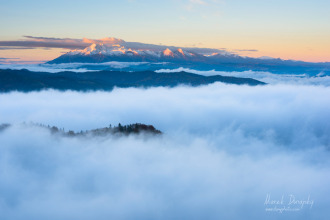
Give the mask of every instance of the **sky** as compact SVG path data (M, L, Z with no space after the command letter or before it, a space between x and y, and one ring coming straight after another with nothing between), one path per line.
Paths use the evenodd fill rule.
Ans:
M10 41L25 40L24 36L56 38L91 39L100 39L108 37L115 37L130 42L138 42L183 47L224 48L229 51L245 56L257 57L266 56L315 62L325 62L330 60L330 1L326 0L267 0L172 0L124 0L120 1L106 0L87 0L83 1L71 0L44 1L39 0L0 0L0 41ZM10 61L44 61L56 58L63 53L70 50L63 48L33 48L19 47L11 48L0 46L0 58L18 58Z

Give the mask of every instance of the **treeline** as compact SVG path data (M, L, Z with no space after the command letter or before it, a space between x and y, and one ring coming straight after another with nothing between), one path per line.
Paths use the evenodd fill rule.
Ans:
M35 126L47 129L53 134L57 134L70 137L81 136L96 136L117 135L115 134L122 135L138 134L143 133L157 135L162 134L162 132L158 130L152 125L147 125L139 123L132 124L126 125L121 125L121 123L120 123L116 126L112 126L111 124L107 127L89 130L77 132L71 130L67 131L66 132L64 128L59 128L55 126L46 125L38 123L25 124L24 122L24 125L28 125ZM0 132L10 127L12 125L8 124L0 124Z
M158 130L152 125L147 125L139 123L132 124L126 125L121 125L121 123L120 123L116 126L112 126L111 124L107 127L89 130L85 131L75 132L71 130L65 132L64 129L60 129L55 126L49 127L48 125L48 127L52 133L61 133L67 136L105 136L111 134L124 134L122 135L138 134L142 133L155 134L157 135L162 133L162 132Z

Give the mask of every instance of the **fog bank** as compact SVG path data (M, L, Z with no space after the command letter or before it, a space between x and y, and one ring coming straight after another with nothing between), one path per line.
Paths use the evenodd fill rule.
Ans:
M330 171L329 153L330 111L330 87L296 85L238 86L216 83L211 85L194 88L188 87L140 89L116 89L112 92L94 92L88 93L49 91L26 93L14 92L0 95L0 122L15 124L0 134L0 219L322 219L329 217ZM20 125L24 121L38 122L76 130L92 129L118 123L127 124L138 122L153 125L165 133L159 137L132 136L119 138L114 137L85 139L53 136L45 129ZM314 205L290 205L301 208L297 211L285 211L281 213L264 210L272 206L264 204L268 194L274 199L289 201L289 196L294 195L297 200L313 200Z

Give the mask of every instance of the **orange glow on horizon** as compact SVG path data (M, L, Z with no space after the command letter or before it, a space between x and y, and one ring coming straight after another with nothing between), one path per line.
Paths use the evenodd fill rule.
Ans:
M54 48L55 49L48 49L38 48L36 49L26 49L6 50L2 50L0 56L0 57L11 58L15 58L13 59L8 59L6 63L8 63L8 61L12 63L20 63L24 64L33 63L43 63L52 60L65 53L70 51L70 50Z

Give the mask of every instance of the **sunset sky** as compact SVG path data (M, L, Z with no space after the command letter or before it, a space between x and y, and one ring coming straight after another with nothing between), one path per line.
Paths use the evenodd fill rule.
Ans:
M119 1L107 0L59 0L55 1L33 0L0 0L0 62L6 60L12 62L46 61L55 58L70 49L62 48L39 48L24 46L9 46L3 42L27 40L24 36L80 39L84 38L97 39L108 37L115 37L131 42L139 42L184 47L220 48L246 56L256 57L267 56L316 62L330 61L330 0L324 0L184 0L123 0Z

